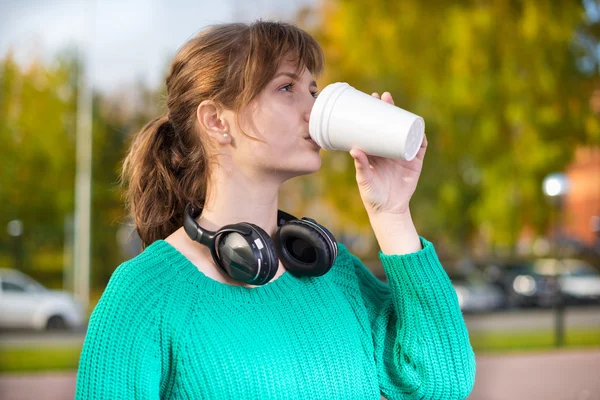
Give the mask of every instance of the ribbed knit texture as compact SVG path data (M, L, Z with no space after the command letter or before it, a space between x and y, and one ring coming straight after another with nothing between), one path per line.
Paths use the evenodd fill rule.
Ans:
M78 399L380 399L380 392L386 399L465 399L473 387L475 375L475 359L456 295L431 243L421 237L423 249L407 256L379 254L389 284L382 283L342 244L338 244L339 254L332 269L322 277L299 278L288 272L268 284L255 288L227 285L207 277L176 249L163 240L156 241L138 256L118 266L92 315L80 359L76 392Z

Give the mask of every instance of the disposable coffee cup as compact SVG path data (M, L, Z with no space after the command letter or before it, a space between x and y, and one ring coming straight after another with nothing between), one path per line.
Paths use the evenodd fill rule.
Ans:
M424 135L424 121L421 117L362 92L343 82L338 82L326 86L319 94L313 106L309 120L309 132L312 139L322 148L326 150L336 150L349 151L355 146L370 155L410 161L416 156L422 143Z

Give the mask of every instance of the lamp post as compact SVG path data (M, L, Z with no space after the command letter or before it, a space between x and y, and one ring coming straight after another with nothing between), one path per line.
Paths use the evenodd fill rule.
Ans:
M22 221L17 219L9 222L7 226L7 231L10 236L13 237L14 266L14 268L20 271L23 271L23 258L22 243L23 225Z
M543 182L543 192L549 200L554 209L551 227L553 248L556 258L560 259L562 256L561 248L559 243L563 230L564 201L569 189L569 182L567 176L561 173L555 173L547 176ZM565 304L560 283L560 269L557 269L555 277L556 281L556 289L554 302L555 318L555 343L556 347L562 347L564 344L565 331L564 333L564 318Z
M83 0L84 6L84 18L86 38L80 50L81 55L78 82L77 114L76 125L76 160L75 193L74 232L74 246L73 269L74 292L82 303L87 307L89 303L90 277L91 210L92 158L92 132L93 98L92 87L89 81L90 77L90 65L89 61L94 30L94 24L95 0Z

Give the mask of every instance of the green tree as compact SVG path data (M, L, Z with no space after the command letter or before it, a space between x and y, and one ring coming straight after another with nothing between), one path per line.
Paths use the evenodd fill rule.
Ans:
M148 122L160 113L159 92L139 82L110 95L96 95L94 118L92 222L94 236L92 245L93 273L92 286L99 288L104 288L114 270L125 257L117 242L117 232L122 225L130 223L126 214L122 193L119 186L119 173L131 136Z
M0 224L3 228L0 237L0 266L12 266L13 241L8 236L5 228L10 220L20 219L24 224L23 247L25 271L52 287L61 287L63 274L65 235L72 235L74 206L76 116L78 63L76 53L66 50L47 63L35 61L26 66L17 63L10 53L0 63L0 199ZM118 228L127 221L118 185L118 171L126 148L128 135L148 120L157 110L151 104L157 96L157 92L138 84L112 96L94 94L93 109L91 273L91 283L93 287L103 288L114 270L124 258L116 239Z
M64 217L73 207L74 151L74 118L75 97L72 83L74 64L68 56L59 57L51 67L47 67L37 60L26 67L19 66L10 53L0 64L0 164L0 224L3 228L3 233L0 237L0 248L4 254L10 253L11 244L4 228L9 220L18 219L24 223L23 240L25 268L33 270L32 264L38 264L38 271L46 270L50 273L57 263L62 263L62 244L64 233Z
M479 237L496 246L512 248L519 232L525 225L541 231L546 226L549 213L541 191L541 181L546 174L562 169L571 159L576 145L600 142L600 125L588 106L597 70L581 69L582 56L590 56L583 45L591 28L582 3L545 0L534 2L500 0L451 2L414 0L396 1L332 0L323 2L314 12L303 12L301 20L323 45L326 55L326 73L321 82L346 81L366 93L391 91L397 105L423 116L430 145L420 183L411 205L421 233L455 245L454 249L460 251L475 238ZM334 205L339 215L362 225L368 223L355 188L354 169L349 154L326 154L320 179L327 182L326 188L312 179L325 201Z

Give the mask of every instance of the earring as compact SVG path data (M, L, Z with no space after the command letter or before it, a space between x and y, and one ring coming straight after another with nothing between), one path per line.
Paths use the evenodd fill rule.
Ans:
M226 140L228 138L228 134L225 133L223 136Z

